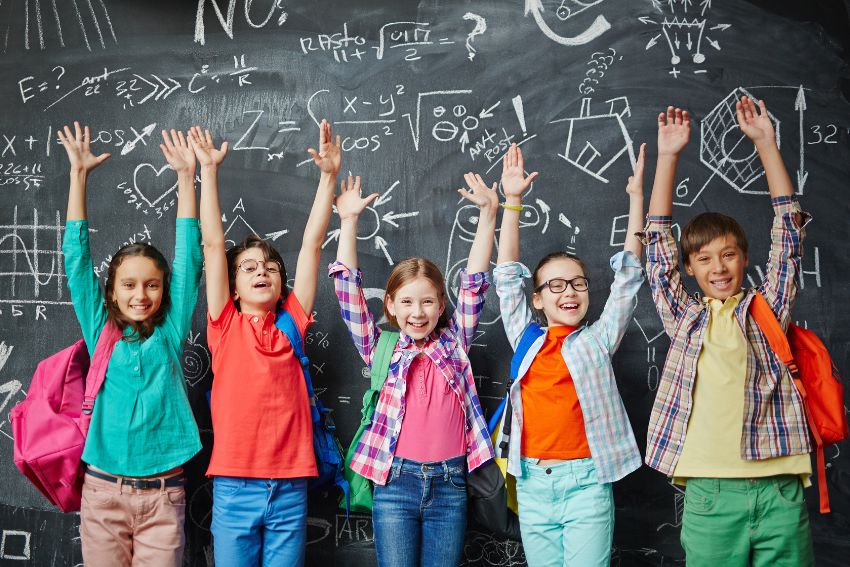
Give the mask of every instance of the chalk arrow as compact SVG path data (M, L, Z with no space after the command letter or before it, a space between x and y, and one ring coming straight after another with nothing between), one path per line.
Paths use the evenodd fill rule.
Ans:
M638 18L641 23L646 24L657 24L657 22L656 22L650 18L645 16L643 16Z
M687 36L687 42L686 44L688 51L692 50L693 46L692 37L690 33L688 33Z
M658 39L661 35L662 34L658 34L650 39L648 43L646 45L645 50L648 50L656 45Z
M125 155L131 152L143 138L150 136L153 132L157 125L157 123L152 123L144 128L140 135L136 139L132 140L128 140L122 148L121 155Z
M12 399L21 389L22 385L20 381L16 380L11 380L4 384L0 385L0 395L5 394L5 396L0 403L0 412L2 412Z
M493 117L492 111L497 107L498 107L501 101L499 101L491 107L487 109L482 109L482 110L479 114L479 118L482 119Z
M411 217L418 216L419 212L417 210L416 212L400 213L397 214L391 211L382 216L382 221L392 225L397 228L400 226L395 222L396 219L407 218Z
M376 207L385 204L391 200L392 198L390 194L400 183L400 181L395 181L379 198L374 201L373 207Z
M541 233L545 233L549 225L550 219L549 211L552 209L542 200L538 198L536 202L540 209L545 215L545 223Z
M158 89L158 85L149 81L143 77L137 74L133 75L153 88L153 90L146 96L137 103L139 104L143 104L149 99L157 93Z
M174 85L163 95L163 99L167 98L169 95L182 86L179 82L172 78L168 78L168 80Z
M389 264L393 266L393 261L388 252L387 247L387 243L381 236L376 236L375 241L375 248L381 250L385 256Z
M326 234L328 237L322 245L323 250L327 245L327 244L338 239L340 233L340 229L335 229L330 231Z
M560 222L569 228L572 228L571 222L569 220L563 213L560 213L558 217L559 222Z
M266 234L264 238L269 239L273 240L271 241L276 241L279 237L284 235L288 233L288 229L284 229L284 230L277 231L269 233Z
M807 108L804 87L800 85L796 96L794 108L798 111L799 119L799 133L800 149L799 166L797 171L798 193L802 194L809 173L805 169L805 154L804 131L804 113Z
M461 136L459 140L459 141L461 145L461 151L463 152L465 151L465 147L469 142L469 134L468 130L465 130Z
M681 49L680 48L680 41L678 37L678 34L674 34L674 43L677 50Z
M585 31L575 36L571 37L560 36L551 29L542 17L542 13L544 9L541 0L526 0L525 3L524 15L527 16L531 13L535 21L545 36L559 44L569 46L581 45L589 42L598 37L610 29L611 25L603 15L599 15Z
M711 27L710 30L715 30L724 31L730 27L731 27L731 24L718 24L716 25Z
M721 48L719 42L711 39L706 36L706 39L711 46L715 49L719 51Z

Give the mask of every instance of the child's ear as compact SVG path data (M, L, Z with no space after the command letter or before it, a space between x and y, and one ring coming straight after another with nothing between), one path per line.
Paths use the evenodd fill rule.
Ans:
M533 305L535 309L543 311L543 303L542 298L539 293L536 292L532 294L532 305Z
M387 308L387 310L394 319L396 315L393 301L392 300L389 296L390 295L385 295L384 299L384 303Z
M694 276L694 272L689 262L685 261L684 264L685 270L688 275L693 276Z

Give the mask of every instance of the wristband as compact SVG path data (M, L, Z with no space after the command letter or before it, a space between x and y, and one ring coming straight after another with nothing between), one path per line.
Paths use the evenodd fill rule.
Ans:
M500 206L505 209L509 210L518 211L522 211L524 206L520 205L512 205L505 203L500 203Z

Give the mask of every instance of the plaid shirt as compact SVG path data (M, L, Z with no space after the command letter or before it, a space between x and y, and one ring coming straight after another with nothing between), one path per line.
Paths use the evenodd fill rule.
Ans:
M418 347L410 337L402 333L391 360L387 379L381 391L371 424L364 432L351 463L352 471L380 485L384 485L390 471L405 411L406 374L414 358L421 354L428 357L442 373L454 393L462 403L466 428L467 464L470 472L495 456L487 430L487 425L478 397L467 353L472 343L484 303L484 294L489 285L486 272L467 274L464 269L459 275L460 285L456 309L447 327L435 330L422 348ZM377 345L381 330L375 325L361 288L362 274L359 269L353 272L339 261L329 266L329 276L333 277L342 315L357 349L366 364L371 367L373 353Z
M682 449L690 413L698 359L710 312L708 305L698 295L689 296L682 283L679 269L677 244L671 233L671 216L649 216L643 239L647 249L647 270L655 305L671 342L650 417L646 456L646 464L671 477ZM748 341L744 415L741 440L741 458L752 460L807 453L811 448L802 401L787 369L772 351L765 337L747 311L756 289L747 289L735 312L735 316ZM763 281L758 289L771 306L783 328L787 328L796 291L796 281L800 268L805 225L811 217L802 211L795 199L789 196L771 199L775 214L771 231L771 247ZM795 216L800 213L804 222L798 224Z
M618 390L611 362L611 358L622 340L636 306L636 295L644 280L644 274L638 257L630 252L620 252L612 257L610 263L615 275L610 294L599 320L592 324L584 326L567 336L561 352L572 377L583 416L586 436L600 483L614 482L640 467L641 458L628 417ZM515 350L532 317L524 291L524 279L532 277L529 270L520 262L507 262L497 266L493 272L504 327L511 345ZM521 391L521 382L546 339L544 333L529 349L521 363L517 378L511 386L510 393L513 411L511 433L508 443L508 471L515 476L521 476L520 462L523 415ZM503 435L500 426L497 446L501 444Z

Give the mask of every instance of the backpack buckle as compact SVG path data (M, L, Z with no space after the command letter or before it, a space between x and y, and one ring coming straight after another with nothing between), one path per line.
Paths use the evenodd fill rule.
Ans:
M308 357L307 356L303 356L299 358L299 360L302 367L303 368L308 368L310 362Z
M82 403L81 413L87 415L91 415L93 411L93 400L90 398L85 398Z

